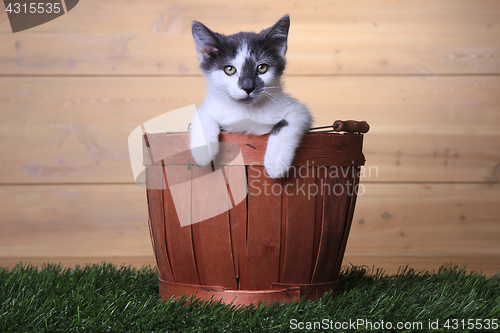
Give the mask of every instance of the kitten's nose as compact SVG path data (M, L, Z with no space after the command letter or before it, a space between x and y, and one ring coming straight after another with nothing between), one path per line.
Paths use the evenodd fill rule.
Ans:
M254 82L249 78L244 78L243 80L242 78L240 85L242 90L243 90L249 94L255 89Z

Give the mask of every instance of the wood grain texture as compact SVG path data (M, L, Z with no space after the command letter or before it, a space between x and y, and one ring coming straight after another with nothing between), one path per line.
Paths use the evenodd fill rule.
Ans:
M89 0L79 5L68 15L21 33L23 34L67 31L71 33L122 33L133 32L153 34L175 34L181 31L189 32L192 18L202 21L220 33L231 33L234 29L255 30L266 28L290 10L297 15L297 26L302 26L304 22L321 27L326 24L333 27L344 24L365 24L374 30L404 31L416 33L412 24L408 22L409 18L425 23L420 29L421 33L442 29L449 33L449 29L459 29L470 23L468 30L475 32L480 29L495 28L493 24L488 28L488 20L498 17L497 2L493 0L481 0L473 3L463 0L445 0L438 5L419 0L397 4L380 0L367 2L362 0L348 1L344 0L333 3L315 1L291 4L281 0L271 4L263 0L258 0L251 4L243 2L236 2L229 0L222 0L200 4L199 0L177 0L166 2L152 0L112 1ZM6 17L6 12L2 11L0 33L12 33ZM227 8L233 10L232 15L227 15ZM161 20L154 25L152 18ZM357 32L351 30L352 35Z
M314 270L312 276L312 283L324 283L334 281L335 271L338 256L341 250L342 241L346 226L349 209L353 191L353 176L349 169L356 170L353 168L347 167L341 169L346 173L338 175L334 173L333 177L328 171L323 182L320 181L320 188L323 192L322 217L322 225L317 258L314 263Z
M413 262L419 267L437 267L440 258L474 258L463 261L472 266L486 257L499 259L498 209L500 172L500 43L500 3L495 0L447 0L436 2L416 0L402 2L353 0L293 2L256 0L251 3L220 0L202 4L199 0L180 1L132 0L97 1L89 0L80 2L69 14L32 29L12 35L5 11L0 9L0 153L0 258L62 258L109 258L153 255L147 225L146 191L132 184L127 145L128 134L140 124L167 111L202 102L206 86L198 68L189 24L195 19L222 33L266 28L287 12L292 20L287 57L286 90L310 107L318 125L330 124L335 119L367 120L372 128L365 138L363 151L367 161L361 181L367 192L359 197L346 256L374 254L396 259L359 261L395 268L395 263ZM314 246L319 246L317 231Z
M175 191L177 201L174 201L168 180L174 178L191 178L191 171L184 167L174 166L155 166L161 168L164 173L164 177L167 181L167 187L163 190L164 196L164 205L165 217L164 221L165 229L165 241L168 251L169 261L171 265L175 282L194 284L200 283L194 254L191 225L181 226L178 215L186 212L180 212L181 208L176 208L184 203L190 203L191 199L191 186L185 186Z
M343 260L345 253L347 244L349 237L356 206L357 195L360 190L359 177L358 178L360 167L357 167L354 174L353 173L350 179L352 181L351 188L351 195L349 195L349 204L346 222L343 233L339 252L337 256L337 262L341 262ZM334 281L338 280L341 268L338 265L335 269L333 276Z
M174 282L175 280L168 252L164 221L165 217L164 192L162 189L166 188L166 183L162 166L151 166L146 169L146 180L149 217L149 225L153 248L155 255L160 278L166 281Z
M308 104L316 119L316 124L329 124L334 119L366 119L372 127L364 142L364 153L367 160L366 171L373 170L367 181L498 181L500 177L498 165L500 158L500 114L497 109L500 102L500 77L441 77L437 78L393 77L367 77L309 78L287 78L287 90ZM133 182L128 157L127 138L131 131L145 121L171 110L200 100L203 95L203 84L200 78L138 78L124 80L116 78L0 78L0 103L3 122L0 126L0 149L3 153L0 169L0 183L78 182Z
M313 250L311 270L311 277L313 274L315 269L321 242L323 225L324 211L325 191L318 191L315 202L315 223L314 227ZM317 188L321 189L324 185L327 177L327 169L323 168L318 168L316 175L316 184Z
M309 195L316 192L315 188L316 182L316 175L310 167L311 174L308 178L298 177L293 177L283 180L282 213L280 267L280 283L287 283L306 284L311 283L311 272L313 265L313 245L315 224L314 220L316 205L315 196Z
M238 287L241 285L245 285L246 274L247 238L247 201L246 197L238 203L239 198L235 198L235 194L238 189L232 193L233 195L233 201L235 202L236 206L229 210L229 216L231 235L231 243L236 277L238 282ZM239 166L227 166L227 176L229 184L241 184L244 176L246 181L246 172L244 169L243 175ZM246 186L245 187L245 194L247 193ZM234 191L234 187L230 190Z
M153 254L148 227L148 215L146 190L135 185L72 185L62 185L18 186L0 186L0 256L41 257L81 257L148 256Z
M498 184L491 185L485 184L365 184L361 187L358 197L350 236L347 246L346 255L364 255L369 254L375 256L463 256L498 255L500 251L500 244L498 240L500 236L499 212L500 188Z
M237 289L237 284L231 240L231 230L229 220L229 209L231 208L225 181L222 175L216 175L222 171L212 172L212 165L204 167L192 166L192 205L193 223L192 228L194 252L201 285L219 285L231 289ZM208 215L204 215L208 212L212 212Z
M497 131L500 118L496 108L500 100L499 76L471 76L421 77L417 76L377 77L285 77L285 90L309 106L318 125L328 125L337 119L366 120L372 128L370 133L382 131L393 134L408 132L423 134L437 132L449 134L468 133L484 135ZM112 77L0 77L2 116L3 124L43 124L116 125L129 126L130 131L149 119L184 106L201 103L205 94L205 83L202 77L132 77L127 79Z
M198 0L182 1L105 1L89 0L78 4L70 13L49 23L12 35L5 11L0 11L0 33L4 46L0 54L0 74L123 75L170 75L199 74L190 28L191 20L199 20L218 32L229 34L242 30L258 31L270 26L285 13L289 13L292 19L288 54L290 74L373 74L500 73L499 46L500 30L497 24L500 16L496 0L478 1L452 0L429 3L424 0L396 3L380 0L368 2L362 0L329 2L319 1L291 3L284 1L272 2L259 0L249 3L224 0L202 3Z
M147 207L145 190L135 185L61 185L7 186L0 186L0 257L11 257L80 257L149 256L153 253L147 224ZM350 237L347 244L346 255L405 256L500 256L499 236L500 232L498 221L500 193L498 185L476 184L362 184L366 191L358 196Z
M126 126L86 125L19 125L15 127L0 124L0 149L4 154L0 162L0 183L65 183L134 182L130 164L127 143L129 131ZM410 181L427 182L431 181L480 182L498 182L500 178L500 132L471 134L466 133L448 134L438 131L427 134L416 134L417 126L405 133L381 133L375 129L366 135L364 142L364 154L367 162L361 174L363 181Z
M248 191L248 215L247 238L247 252L246 275L244 284L240 283L242 289L254 289L258 290L271 288L271 283L279 281L280 246L281 226L281 197L279 192L281 189L281 179L276 180L268 178L263 167L256 166L247 168L249 186Z

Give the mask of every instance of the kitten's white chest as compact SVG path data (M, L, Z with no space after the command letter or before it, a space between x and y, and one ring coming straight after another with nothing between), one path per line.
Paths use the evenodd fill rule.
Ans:
M235 133L244 133L256 135L261 135L269 133L273 129L273 125L259 123L248 119L237 122L226 124L222 124L224 130Z
M213 99L208 98L203 106L213 119L226 131L236 133L244 133L256 135L261 135L269 133L277 122L278 123L285 115L284 108L277 108L273 104L268 104L263 107L247 106L241 106L230 103L221 103Z

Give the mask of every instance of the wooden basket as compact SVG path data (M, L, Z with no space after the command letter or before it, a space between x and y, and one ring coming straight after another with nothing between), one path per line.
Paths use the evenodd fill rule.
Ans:
M228 210L205 221L181 227L168 183L180 179L188 184L206 171L195 165L189 150L189 133L162 133L158 134L145 134L144 151L150 231L159 273L159 288L161 297L165 300L174 297L194 295L203 300L221 300L226 303L249 305L276 300L293 301L305 296L315 300L331 289L336 296L339 274L355 207L360 167L366 162L362 150L363 134L315 133L306 134L294 160L294 168L287 178L271 180L264 171L263 162L268 136L255 136L222 132L220 138L221 148L217 162L224 165L225 177L232 174L231 168L242 167L224 162L225 156L241 153L248 181L259 180L248 187L248 196L238 204L228 203ZM194 196L195 186L184 186L186 197ZM205 189L208 202L215 195L208 184ZM193 215L200 206L192 203ZM174 176L166 174L175 169ZM212 163L211 171L218 169ZM223 143L233 143L227 147Z

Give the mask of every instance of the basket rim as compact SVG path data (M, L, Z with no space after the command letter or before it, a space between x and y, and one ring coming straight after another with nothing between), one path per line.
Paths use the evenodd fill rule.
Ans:
M304 166L308 167L319 166L360 166L365 164L365 157L362 151L363 134L320 132L309 132L304 135L292 164L294 166ZM155 164L172 165L184 165L188 164L195 165L195 161L191 153L189 140L190 132L164 132L162 133L144 133L143 138L143 165L147 166ZM219 139L219 153L214 161L215 165L244 165L263 166L269 134L259 136L248 134L221 132ZM234 160L241 153L243 159Z

